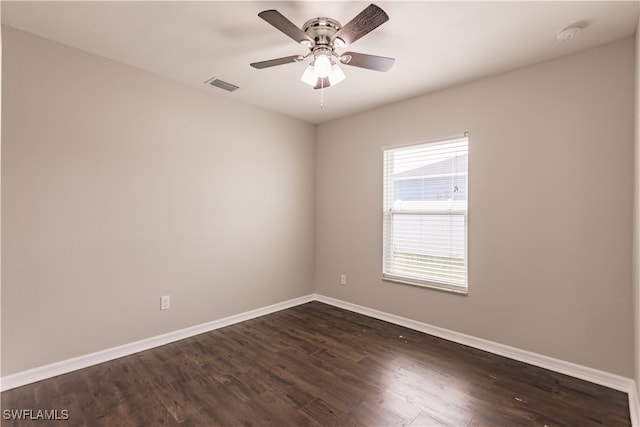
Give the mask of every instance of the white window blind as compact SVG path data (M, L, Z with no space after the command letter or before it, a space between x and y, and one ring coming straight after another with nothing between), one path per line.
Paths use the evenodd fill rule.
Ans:
M467 210L468 182L467 175L468 153L468 138L464 136L440 141L384 149L383 224L383 279L467 293Z

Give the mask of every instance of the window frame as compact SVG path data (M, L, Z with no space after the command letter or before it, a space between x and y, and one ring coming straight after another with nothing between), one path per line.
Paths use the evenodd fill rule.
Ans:
M469 286L468 273L468 233L469 215L468 202L469 180L468 160L469 148L469 136L466 132L462 135L433 140L387 147L383 147L383 205L382 280L392 282L440 290L463 295L467 295ZM433 276L429 278L418 278L414 276L391 273L388 265L390 258L387 253L391 250L390 245L394 245L392 221L394 215L428 215L463 216L464 232L464 253L463 264L464 268L463 283L457 284L452 281L435 281ZM430 146L435 147L436 144L444 145L464 142L466 159L465 186L466 195L463 208L461 203L449 202L449 207L437 209L429 208L398 209L393 207L394 201L392 199L395 187L397 181L389 182L392 172L389 171L391 161L388 157L389 153L393 154L404 149L417 149ZM450 172L446 174L450 176L460 175L460 173ZM451 246L451 239L447 242Z

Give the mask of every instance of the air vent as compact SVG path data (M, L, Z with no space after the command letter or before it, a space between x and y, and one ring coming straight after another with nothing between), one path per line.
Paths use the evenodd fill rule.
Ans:
M239 88L239 87L229 83L216 78L212 78L206 82L213 86L220 88L227 91L232 92Z

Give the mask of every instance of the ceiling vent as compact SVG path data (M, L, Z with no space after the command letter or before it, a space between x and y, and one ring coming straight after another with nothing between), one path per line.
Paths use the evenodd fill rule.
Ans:
M238 89L239 87L229 83L221 80L214 77L205 82L211 85L227 91L232 92Z

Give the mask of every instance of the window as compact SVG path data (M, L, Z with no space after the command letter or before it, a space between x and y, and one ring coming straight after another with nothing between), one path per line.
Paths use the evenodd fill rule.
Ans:
M467 184L468 140L466 136L438 141L384 149L383 228L383 279L416 285L432 287L462 293L467 293L467 208L468 188Z

